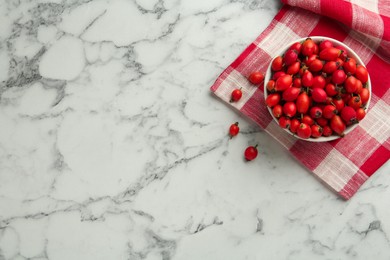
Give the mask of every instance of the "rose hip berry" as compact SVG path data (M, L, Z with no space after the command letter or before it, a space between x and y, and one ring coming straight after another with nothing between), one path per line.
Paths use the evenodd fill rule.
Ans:
M247 161L251 161L255 159L256 158L258 154L257 145L255 146L251 146L247 147L244 153L244 156Z
M239 125L238 127L239 123L237 122L236 122L230 126L229 130L229 134L231 138L235 136L239 133Z
M297 131L298 136L304 139L308 139L311 135L311 127L308 125L304 123L301 123L298 128Z
M235 102L241 99L242 95L242 93L241 89L234 89L231 94L231 97L230 102Z
M258 72L252 72L249 77L249 81L253 84L260 84L264 79L264 74L262 72L256 71Z

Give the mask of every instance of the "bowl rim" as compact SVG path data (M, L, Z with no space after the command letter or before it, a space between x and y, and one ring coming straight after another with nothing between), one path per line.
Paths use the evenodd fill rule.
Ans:
M354 58L357 62L357 64L360 64L366 67L364 63L354 50L347 45L335 39L329 37L323 36L308 36L310 37L300 38L296 39L285 45L278 54L273 57L272 58L266 71L264 81L264 98L265 100L268 96L267 90L266 86L271 77L272 72L271 69L272 62L274 58L286 52L291 45L297 42L301 42L309 38L315 41L321 41L328 40L337 46L339 45L343 47L348 50L348 55ZM325 142L332 141L343 137L334 135L327 137L322 136L317 138L313 138L311 137L307 139L302 138L295 134L294 134L287 129L286 128L282 128L284 131L298 139L311 142ZM354 130L359 124L354 124L347 127L344 132L344 136ZM266 106L269 112L275 123L279 124L277 119L272 113L272 109ZM369 74L368 76L367 87L372 94L371 87L371 82ZM365 111L368 110L371 99L371 94L367 103L365 107Z

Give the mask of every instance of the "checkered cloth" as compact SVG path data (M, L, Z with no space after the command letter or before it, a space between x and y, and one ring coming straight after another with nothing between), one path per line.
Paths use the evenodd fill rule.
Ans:
M292 155L312 172L329 187L345 199L351 198L365 181L390 158L390 82L388 74L390 70L390 5L389 0L353 0L349 2L342 0L283 0L285 4L270 24L260 36L244 50L242 54L217 78L211 89L217 96L261 126L268 133L279 141ZM263 94L263 85L258 88L249 83L247 78L250 73L257 70L265 72L271 60L285 44L293 41L299 38L316 35L334 38L350 46L361 58L369 71L372 84L372 97L368 113L355 129L343 138L330 142L316 143L300 140L288 134L274 122L265 105ZM244 94L239 102L229 103L232 90L240 86Z

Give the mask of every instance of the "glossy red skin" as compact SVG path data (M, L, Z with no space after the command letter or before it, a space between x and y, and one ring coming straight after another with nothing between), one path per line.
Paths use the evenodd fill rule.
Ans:
M307 94L308 93L302 92L298 97L296 102L297 108L297 112L300 113L304 114L308 111L309 107L309 102L310 104L309 97Z
M336 61L338 57L339 57L341 53L339 49L332 47L328 48L327 48L321 51L319 55L320 59L328 61Z
M292 101L296 100L300 93L300 88L291 87L291 88L286 89L282 94L282 96L283 100L288 101Z
M338 111L340 111L344 108L345 104L344 100L340 98L336 98L338 97L334 98L332 102L335 106Z
M277 56L272 62L271 67L273 71L278 71L282 70L283 66L283 58L281 56Z
M309 70L313 72L317 72L321 71L323 67L323 62L318 59L316 59L312 61L309 66Z
M338 92L336 86L333 84L330 83L325 86L325 90L328 96L332 97L338 94Z
M272 113L276 118L280 118L278 117L282 116L283 112L283 109L281 105L279 104L277 105L275 105L272 109Z
M322 117L317 119L316 120L317 124L321 126L322 127L326 126L327 124L328 126L328 120Z
M360 97L353 97L349 100L348 105L349 106L356 110L360 108L362 106L362 102Z
M287 70L287 74L292 75L293 75L299 72L300 68L300 62L297 61L293 63L289 66L288 66Z
M299 78L294 78L293 81L293 87L300 88L302 85L301 79Z
M268 97L266 98L266 102L267 106L271 108L278 104L279 103L281 98L279 93L275 93L268 95Z
M290 124L291 124L291 120L287 117L283 116L279 118L279 126L283 128L289 128Z
M283 60L286 66L288 66L292 64L296 61L298 57L298 53L294 50L288 50L285 54Z
M315 54L313 54L309 56L304 60L304 64L307 66L310 66L311 62L312 62L317 59L318 56Z
M319 45L320 52L321 51L324 49L328 48L333 47L333 43L328 40L326 40L322 41Z
M326 82L325 78L321 75L318 75L313 78L313 83L312 88L319 88L323 89L325 87L326 83Z
M357 122L356 113L356 112L352 107L346 106L348 107L345 107L341 110L340 115L344 122L348 125L352 124Z
M302 85L306 87L311 87L313 84L313 76L311 72L307 70L303 73L301 80L302 80Z
M316 48L315 45L316 45L314 41L311 39L306 39L303 43L301 53L305 56L309 56L314 53Z
M302 44L300 42L296 42L290 46L289 50L295 50L299 55L300 53L302 48Z
M356 117L358 121L360 121L365 117L366 113L364 109L362 108L360 108L356 110Z
M322 109L319 107L311 107L310 111L310 115L311 117L316 119L322 117Z
M344 62L340 57L338 58L337 58L336 62L340 65L338 66L343 66Z
M311 127L308 125L304 123L301 123L298 128L297 131L297 135L302 138L304 139L308 139L311 135Z
M325 63L323 67L323 72L328 73L326 74L331 74L338 69L339 66L338 65L335 61L329 61Z
M247 161L250 161L256 158L258 154L258 152L257 148L253 146L249 146L248 149L247 147L244 153L244 156Z
M344 85L345 90L349 93L353 93L357 90L358 86L358 81L354 76L350 76L345 80Z
M275 73L274 74L272 79L276 81L276 80L282 76L286 75L287 74L283 71L279 71Z
M342 98L345 104L348 104L349 100L352 98L352 94L348 93L345 93L341 95Z
M338 111L335 106L331 105L326 105L323 110L323 117L327 119L329 119L333 118L334 115L337 114Z
M291 132L295 134L300 124L300 121L297 119L295 118L291 120L290 129Z
M343 52L341 52L339 57L344 61L345 61L348 55L348 53L347 49L342 46L337 46L337 49L341 50Z
M323 131L321 127L317 125L312 125L311 128L311 135L313 138L317 138L322 136L322 133Z
M361 65L357 65L357 66L356 70L355 75L363 84L367 82L368 80L368 73L367 69L363 66Z
M328 136L332 135L333 131L330 126L326 125L324 127L323 125L323 130L322 134L324 137L328 137Z
M277 91L283 91L290 87L291 87L292 83L292 76L287 74L282 76L276 80L275 89Z
M359 94L360 97L363 105L367 103L370 97L370 92L367 88L363 88Z
M327 99L327 95L325 91L321 88L313 88L312 91L312 97L315 102L322 103L326 101Z
M336 115L334 115L330 121L330 126L334 132L341 136L343 136L345 131L346 127L345 123L343 121L340 116Z
M273 80L269 80L266 86L267 90L271 92L274 92L275 90L275 81Z
M229 129L229 134L231 137L235 136L239 133L239 129L238 122L235 122L237 123L231 125Z
M353 58L349 58L344 62L343 67L346 72L351 74L355 74L356 70L356 60Z
M242 95L242 91L239 89L234 89L232 92L231 96L231 100L229 101L233 102L238 101L241 99Z
M291 118L291 117L295 116L296 112L297 112L296 105L294 102L286 102L283 106L283 113L287 116Z
M336 70L332 75L332 82L335 84L341 84L345 81L346 77L346 75L344 71L342 70Z
M258 72L252 72L249 77L249 81L253 84L260 84L264 79L264 74L262 72L256 71Z
M301 120L301 122L306 124L310 126L314 124L314 120L308 115L304 115Z
M353 93L357 94L360 94L363 89L363 85L359 79L357 79L357 88L355 92Z

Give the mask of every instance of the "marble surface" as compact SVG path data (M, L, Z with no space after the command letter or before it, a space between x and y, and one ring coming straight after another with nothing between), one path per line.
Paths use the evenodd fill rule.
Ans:
M137 260L246 259L390 259L390 163L385 164L350 201L345 202L327 189L289 155L277 142L210 94L209 87L220 73L269 23L280 7L279 1L273 0L93 0L7 0L0 3L0 260L125 259ZM250 144L259 144L260 157L249 163L243 160L243 149ZM240 121L241 135L231 140L227 136L227 126L236 121Z

